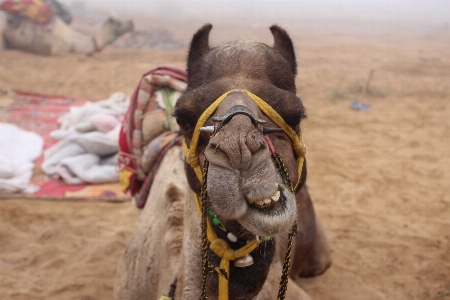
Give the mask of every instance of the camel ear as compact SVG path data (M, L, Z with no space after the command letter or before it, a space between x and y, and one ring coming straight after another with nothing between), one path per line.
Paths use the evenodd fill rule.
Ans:
M274 38L274 44L273 48L279 52L287 61L291 65L294 76L297 74L297 66L294 48L293 43L287 32L283 29L277 25L271 25L270 29Z
M188 57L188 73L192 67L195 62L196 61L210 50L209 43L209 34L212 28L212 24L208 23L199 29L194 35L191 42Z

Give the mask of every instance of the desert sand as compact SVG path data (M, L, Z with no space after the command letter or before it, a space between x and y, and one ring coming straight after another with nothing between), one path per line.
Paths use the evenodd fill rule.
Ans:
M307 147L308 183L317 213L325 225L332 248L333 264L324 275L296 281L315 299L363 299L450 299L450 34L448 30L418 33L394 32L359 34L336 33L332 30L311 31L291 26L287 28L295 42L299 67L297 81L298 93L307 108L308 118L302 125ZM0 299L19 300L111 299L117 262L124 251L137 217L137 211L130 203L74 202L31 200L10 197L0 199ZM12 88L30 92L67 95L102 100L118 90L131 95L143 72L159 64L171 64L184 67L187 48L164 50L110 47L90 57L76 54L54 57L39 56L14 50L0 51L0 88ZM272 44L268 23L265 28L215 26L211 34L212 43L222 42L238 37L256 38L267 43ZM191 22L170 30L187 44L190 35L204 23ZM354 98L371 105L367 111L352 110L350 105ZM371 69L375 71L367 93L363 98L362 91Z

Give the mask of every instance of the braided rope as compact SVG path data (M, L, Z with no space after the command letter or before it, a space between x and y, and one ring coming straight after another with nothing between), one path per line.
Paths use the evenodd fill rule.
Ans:
M279 290L277 298L277 300L283 300L285 299L288 283L289 274L290 270L291 256L292 251L293 237L297 235L297 221L293 226L290 233L289 232L288 244L285 259L283 266L283 269L281 279L279 285Z
M206 199L207 191L206 193L207 183L207 173L209 164L208 160L205 159L202 175L201 200L201 218L202 240L202 287L201 291L202 291L200 299L204 300L208 299L206 295L206 287L207 275L209 271L208 256L208 249L207 226L207 218Z
M278 169L282 174L282 178L286 187L288 187L291 192L294 192L294 189L291 182L288 171L282 159L281 155L277 154L276 155L275 162ZM299 173L299 178L301 175L301 173Z
M298 226L296 221L292 227L291 231L288 236L288 244L285 257L281 279L279 285L279 290L277 300L284 300L287 291L288 281L290 270L291 257L292 251L293 237L297 235ZM289 176L288 171L280 155L276 154L275 160L277 167L281 174L283 180L286 186L293 192L293 188Z

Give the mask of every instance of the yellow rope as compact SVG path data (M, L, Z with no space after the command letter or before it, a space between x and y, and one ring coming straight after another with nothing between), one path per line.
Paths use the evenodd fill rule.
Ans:
M243 247L237 250L232 250L226 241L218 238L211 242L210 249L217 255L222 258L221 260L220 267L225 271L228 276L230 276L229 269L229 264L230 260L235 260L235 259L243 257L253 251L258 245L260 243L254 240L247 244ZM228 280L224 276L220 276L219 272L219 300L224 300L228 299Z
M184 140L183 145L183 150L186 156L186 160L194 169L199 180L201 181L201 169L199 163L198 155L197 151L197 147L201 131L198 128L202 127L215 111L221 102L231 91L229 91L221 96L206 109L202 114L197 122L196 126L194 130L190 147L193 150L190 150Z
M254 100L263 113L264 113L280 127L290 138L292 142L294 151L297 157L298 179L293 191L299 185L305 154L305 146L303 140L302 135L298 136L292 128L288 126L281 116L268 104L263 100L257 96L246 90L232 90L223 94L204 111L197 122L192 138L190 148L187 145L183 140L183 151L187 161L194 170L199 180L202 181L202 172L199 164L199 160L197 150L198 143L200 136L200 132L199 128L204 126L205 123L216 110L223 99L230 93L236 91L244 92ZM229 271L229 266L230 260L234 260L245 256L253 251L259 245L260 241L254 240L237 250L233 250L225 240L218 238L209 219L207 219L207 237L210 242L210 249L221 258L220 268L224 270L228 277L230 276ZM219 300L228 300L228 280L219 271ZM201 217L202 215L202 205L196 193L195 195L196 205Z
M295 132L272 107L263 100L254 94L246 90L232 90L223 94L206 109L200 117L194 130L190 147L190 149L184 140L183 145L183 150L186 157L186 161L192 166L199 180L201 181L201 169L199 163L197 149L200 133L199 128L204 126L205 123L215 111L223 99L230 93L236 91L244 92L253 99L260 109L265 114L281 128L288 135L292 142L293 148L297 158L298 179L294 187L294 192L297 187L301 179L301 174L303 166L305 154L306 154L306 148L304 143L302 133L298 136Z
M224 270L228 276L230 276L229 269L229 264L230 260L234 260L245 256L253 251L259 245L260 241L253 240L242 247L236 250L231 249L231 248L225 240L218 238L215 232L211 223L210 219L208 217L207 222L207 236L210 243L210 248L215 254L221 258L220 268ZM219 300L228 300L228 280L218 272L219 276ZM197 207L201 216L201 207L200 200L196 193L195 196Z
M304 159L306 153L306 149L301 131L299 137L295 132L272 107L263 100L257 96L248 91L245 91L257 104L260 109L288 135L291 139L294 151L297 157L297 161L298 177L297 182L294 187L294 192L300 182Z

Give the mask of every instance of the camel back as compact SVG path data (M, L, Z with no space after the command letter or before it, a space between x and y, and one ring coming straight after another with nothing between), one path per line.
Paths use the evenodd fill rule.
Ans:
M56 55L70 52L93 53L95 49L92 37L83 34L76 31L70 27L59 18L55 17L50 24L45 25L39 24L27 19L22 19L19 23L14 25L8 24L3 33L7 45L11 48L19 49L25 51L45 55Z

